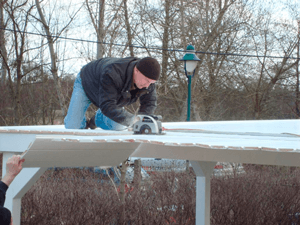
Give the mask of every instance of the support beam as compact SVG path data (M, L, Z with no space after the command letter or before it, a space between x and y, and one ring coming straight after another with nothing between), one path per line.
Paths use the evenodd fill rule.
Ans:
M5 207L9 209L12 213L13 221L14 225L20 225L21 219L21 199L25 194L40 177L45 172L47 168L23 168L21 172L19 174L11 184L8 189L6 195ZM7 152L3 153L3 177L6 172L6 163L7 159L15 154L15 153L10 152Z
M210 178L214 168L216 162L195 161L191 161L192 166L196 175L196 225L210 225Z

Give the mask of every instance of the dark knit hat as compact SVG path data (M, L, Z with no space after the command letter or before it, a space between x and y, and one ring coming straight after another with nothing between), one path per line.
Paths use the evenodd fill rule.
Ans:
M160 65L156 59L150 57L146 57L142 59L136 64L137 69L145 76L153 80L157 80L159 79L160 71Z
M11 221L11 213L8 209L4 207L0 207L0 224L3 225L10 225Z

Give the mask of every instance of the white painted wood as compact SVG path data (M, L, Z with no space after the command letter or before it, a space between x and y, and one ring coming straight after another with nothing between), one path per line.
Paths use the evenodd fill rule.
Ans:
M210 225L210 180L214 167L217 164L214 162L209 162L191 161L191 163L196 175L196 225Z
M5 207L9 209L12 213L13 217L13 221L14 225L20 225L21 215L21 199L25 194L40 177L46 170L48 168L24 168L11 184L8 189L6 195Z
M227 121L212 121L190 122L175 122L163 123L163 126L170 129L175 128L203 129L206 130L213 131L248 132L271 133L278 134L283 133L287 133L300 134L300 119L286 119L284 120L249 120Z
M12 201L12 209L10 209L12 214L13 222L14 225L21 225L21 198L13 198Z
M35 134L22 134L4 133L0 133L0 152L13 152L20 153L24 152L29 145L35 140Z
M131 155L140 144L137 142L122 142L116 141L106 142L102 142L92 139L72 139L65 136L56 137L46 136L37 136L34 142L23 156L26 161L22 164L24 168L33 167L65 167L88 166L117 166Z
M25 160L24 167L73 166L104 166L117 165L129 156L135 157L181 159L194 161L192 164L197 176L197 195L196 224L209 225L210 193L210 177L214 164L219 161L275 165L300 166L300 120L260 120L258 121L232 121L198 122L163 123L164 127L168 129L182 128L187 129L199 129L194 133L173 132L167 131L168 135L132 135L132 132L124 131L105 131L100 129L92 130L67 130L62 126L36 126L0 127L0 152L4 152L3 167L5 167L6 161L11 155L29 150L24 156ZM5 206L12 211L14 218L14 224L20 224L20 202L22 197L44 172L47 168L24 168L12 184L8 191Z
M243 132L249 132L272 133L289 133L300 134L300 119L285 119L283 120L248 120L226 121L216 121L184 122L163 122L162 125L163 127L171 129L176 128L201 129L212 131L220 131ZM47 126L43 126L14 126L0 127L0 130L8 129L12 130L27 131L29 130L34 131L49 132L53 132L53 134L57 131L62 132L62 131L66 132L81 133L91 134L96 133L114 133L119 134L123 132L117 131L105 131L99 128L92 130L86 130L70 129L66 130L63 125L55 125Z
M48 168L32 168L28 169L23 169L10 185L7 191L6 196L5 207L9 209L12 213L14 224L15 225L20 225L21 215L21 199L24 195L30 188L39 178L45 171ZM4 152L3 154L2 171L2 177L5 175L6 171L6 163L8 159L9 158L16 154L15 152Z
M176 159L196 161L203 161L226 162L235 162L244 163L261 164L270 165L293 166L300 166L300 156L299 152L281 152L275 151L249 150L236 150L230 149L216 148L192 146L185 146L163 145L146 143L142 143L130 157L145 158L159 158ZM300 145L300 138L295 139L294 146ZM252 145L257 146L254 139ZM283 145L286 141L282 141Z

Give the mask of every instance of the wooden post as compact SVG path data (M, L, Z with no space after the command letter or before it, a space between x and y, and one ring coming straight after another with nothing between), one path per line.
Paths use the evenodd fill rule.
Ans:
M135 188L139 188L140 187L141 179L141 159L138 159L134 161L134 176L133 180L134 186Z
M190 165L190 161L188 160L186 160L186 173L189 174L190 172L190 167L189 169Z
M120 204L121 202L120 209L120 213L121 211L120 218L120 224L123 224L125 220L125 191L126 177L126 173L128 165L127 164L125 160L123 163L122 161L122 167L120 169L121 173L120 186Z
M21 199L25 194L47 169L48 168L23 168L19 175L18 175L10 185L7 191L5 204L4 206L10 210L12 214L13 220L13 224L16 225L20 225L21 223ZM6 172L6 165L7 159L16 154L13 152L4 152L3 154L2 171L2 175L3 177Z
M210 225L210 178L213 171L214 167L216 164L216 162L199 161L191 161L194 171L196 175L196 225Z

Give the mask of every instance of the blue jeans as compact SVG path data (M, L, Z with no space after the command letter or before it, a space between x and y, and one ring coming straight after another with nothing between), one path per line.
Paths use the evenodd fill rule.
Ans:
M86 95L82 85L80 73L76 77L75 81L72 95L67 114L64 120L65 128L68 129L84 129L86 126L86 119L85 114L87 110L91 103L91 102ZM95 116L95 122L96 126L101 128L105 130L123 130L127 128L127 127L112 120L104 115L100 109L97 109Z

